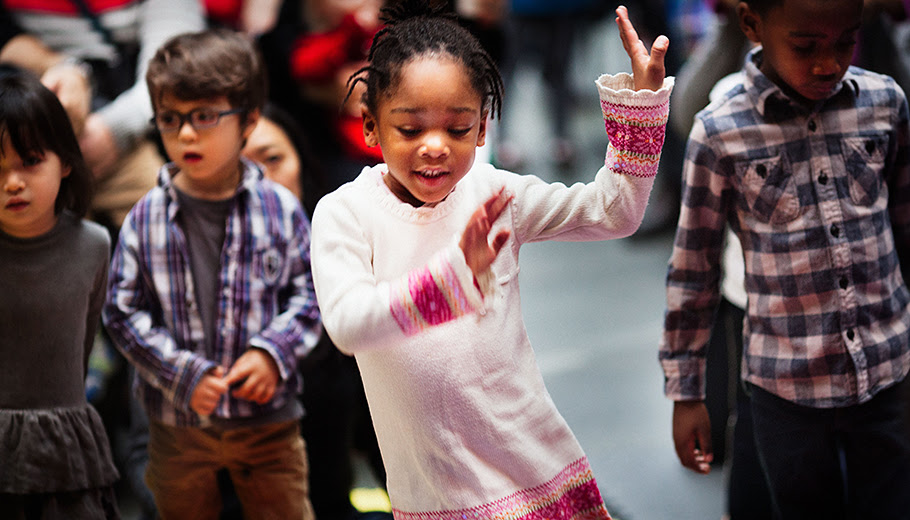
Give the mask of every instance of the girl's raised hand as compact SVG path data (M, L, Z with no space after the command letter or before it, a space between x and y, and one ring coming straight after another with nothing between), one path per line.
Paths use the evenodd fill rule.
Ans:
M512 199L511 195L507 196L502 188L490 198L473 213L466 227L459 244L464 254L466 262L476 276L487 270L494 260L510 235L510 230L500 230L491 241L489 235L493 225Z
M649 89L655 91L661 88L665 75L664 59L669 46L669 39L661 34L653 43L650 53L638 36L634 27L629 19L627 10L625 6L619 6L616 10L616 21L624 47L631 60L635 90Z

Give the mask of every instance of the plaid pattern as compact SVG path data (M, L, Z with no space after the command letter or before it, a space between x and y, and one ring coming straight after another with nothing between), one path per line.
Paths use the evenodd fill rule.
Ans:
M179 209L171 178L173 164L162 167L159 185L136 204L124 222L113 259L104 319L113 340L139 373L138 392L151 418L172 426L203 426L207 421L188 408L192 393L203 374L219 365L229 369L236 359L253 346L267 351L277 363L282 381L272 401L262 406L226 394L213 414L221 418L259 417L284 406L302 389L296 363L318 340L321 324L310 272L309 222L291 194L261 180L261 171L252 163L244 161L244 175L227 220L220 272L220 295L215 352L205 352L201 318L195 300L186 239L175 218Z
M860 404L904 377L910 364L908 295L896 254L905 251L910 240L910 162L908 158L908 107L903 93L890 78L855 68L849 69L835 94L807 109L790 99L759 71L760 49L746 59L744 81L698 115L689 139L684 168L683 204L667 278L667 310L660 358L666 377L665 394L675 400L704 398L705 349L716 304L725 225L729 224L742 242L746 269L745 282L748 297L743 378L780 397L807 406L823 408Z

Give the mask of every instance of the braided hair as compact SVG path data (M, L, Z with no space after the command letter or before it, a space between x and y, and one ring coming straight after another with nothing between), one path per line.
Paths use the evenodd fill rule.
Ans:
M448 10L445 2L421 0L400 0L382 8L380 18L385 25L374 37L368 56L369 64L352 74L348 80L348 98L359 81L367 87L362 101L371 112L377 113L378 98L396 86L403 66L418 57L432 55L446 55L464 65L470 75L470 83L482 97L482 106L494 116L501 115L503 92L503 81L495 63L473 34L459 24L454 13Z

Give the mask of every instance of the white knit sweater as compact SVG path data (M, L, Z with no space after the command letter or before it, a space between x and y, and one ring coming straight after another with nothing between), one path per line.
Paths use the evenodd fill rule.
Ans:
M462 514L519 519L540 508L586 503L588 518L608 518L584 454L546 390L522 321L518 282L518 251L523 243L546 240L589 241L624 237L637 230L651 190L666 121L672 77L659 92L619 90L632 80L628 75L602 76L597 82L609 131L614 130L605 165L590 184L563 185L495 169L487 164L476 164L444 201L431 208L416 208L397 199L383 182L386 165L365 169L357 179L319 201L312 225L312 266L315 286L326 329L341 350L357 357L388 476L388 489L396 518L461 518ZM457 243L470 215L502 186L515 197L495 225L511 229L511 236L477 289ZM659 140L649 148L657 154L642 153L641 140L652 138L659 129Z

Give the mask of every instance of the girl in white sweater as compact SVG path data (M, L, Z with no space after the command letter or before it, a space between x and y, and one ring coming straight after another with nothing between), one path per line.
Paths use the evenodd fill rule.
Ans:
M609 518L586 456L547 393L523 325L518 290L518 255L521 244L544 240L601 240L627 236L638 228L647 202L662 146L672 79L664 77L663 57L669 42L661 36L648 52L635 33L624 7L616 10L623 43L632 60L633 75L602 76L597 82L610 141L604 165L590 184L567 187L473 163L477 147L484 144L487 116L501 108L502 84L498 71L477 40L450 18L415 0L384 10L386 26L374 40L368 65L351 79L365 85L363 117L366 143L381 146L386 163L364 170L358 178L322 199L315 210L312 231L312 265L315 286L326 329L340 350L355 356L360 369L388 476L387 487L396 519L527 518Z

